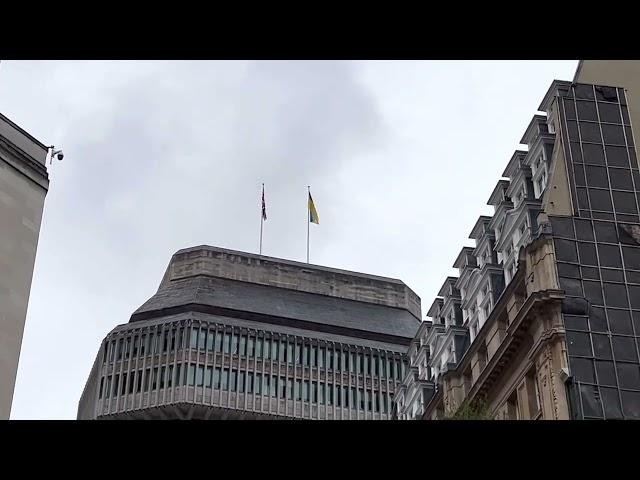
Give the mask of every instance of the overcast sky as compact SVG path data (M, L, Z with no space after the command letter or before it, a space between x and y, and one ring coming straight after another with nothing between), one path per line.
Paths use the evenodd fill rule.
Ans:
M403 279L422 299L423 318L446 276L456 273L451 266L463 245L474 245L467 237L478 216L492 213L486 202L530 120L553 79L572 80L578 61L252 62L156 62L2 61L0 68L0 111L41 141L63 149L65 158L49 168L50 186L45 205L12 411L11 419L72 419L102 338L115 326L127 322L132 312L155 293L171 256L177 249L204 244L258 253L261 183L265 182L268 219L264 229L263 254L304 262L306 254L306 186L310 184L321 225L311 225L311 263Z

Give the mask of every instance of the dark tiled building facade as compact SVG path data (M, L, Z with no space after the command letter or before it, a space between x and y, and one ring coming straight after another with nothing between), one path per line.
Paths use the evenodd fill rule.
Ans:
M392 396L405 371L407 346L419 326L420 300L406 285L396 280L211 247L196 247L178 252L173 256L158 292L132 315L129 323L116 327L103 341L80 402L78 415L79 419L250 418L359 419L385 419L390 417Z
M572 202L577 214L571 217L550 216L560 284L566 295L563 306L570 371L574 381L572 392L573 417L578 418L640 418L640 358L638 354L640 337L640 178L625 92L622 88L578 84L574 85L558 82L553 87L557 93L558 118L563 138L569 140L563 142Z

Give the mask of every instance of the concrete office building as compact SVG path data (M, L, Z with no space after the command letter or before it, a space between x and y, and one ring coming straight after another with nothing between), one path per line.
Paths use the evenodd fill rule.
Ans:
M451 417L474 408L486 418L505 419L640 419L640 176L635 144L640 117L640 62L581 61L574 82L554 80L519 143L527 147L515 151L489 199L495 214L479 218L470 235L476 246L463 248L453 264L460 276L448 278L428 314L431 320L423 323L411 343L407 373L394 400L395 419L434 419Z
M129 322L113 329L102 342L79 404L78 419L225 419L295 418L308 419L386 419L391 417L391 400L403 375L407 348L421 323L420 299L402 281L207 246L200 246L179 251L172 258L156 294L133 313Z
M45 197L49 186L48 175L46 167L47 147L0 113L0 419L9 419L25 322Z

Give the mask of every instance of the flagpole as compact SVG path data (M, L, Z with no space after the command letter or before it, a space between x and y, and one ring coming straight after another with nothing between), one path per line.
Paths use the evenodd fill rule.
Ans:
M260 227L260 239L259 250L259 254L262 255L262 248L263 228L264 217L262 204L261 202L260 220L261 218ZM262 202L264 199L264 183L262 183Z
M310 216L310 206L309 202L310 194L310 186L308 186L308 196L307 203L308 207L307 218L307 263L309 263L309 236Z

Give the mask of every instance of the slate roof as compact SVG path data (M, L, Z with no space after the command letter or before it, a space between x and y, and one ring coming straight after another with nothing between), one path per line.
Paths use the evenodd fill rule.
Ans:
M166 316L168 309L190 305L205 307L234 312L236 316L252 319L263 317L263 321L268 321L268 317L276 317L287 320L291 326L296 326L296 320L302 324L309 322L337 327L411 339L416 333L421 321L404 309L270 286L202 275L198 275L164 283L152 297L133 313L130 321Z

